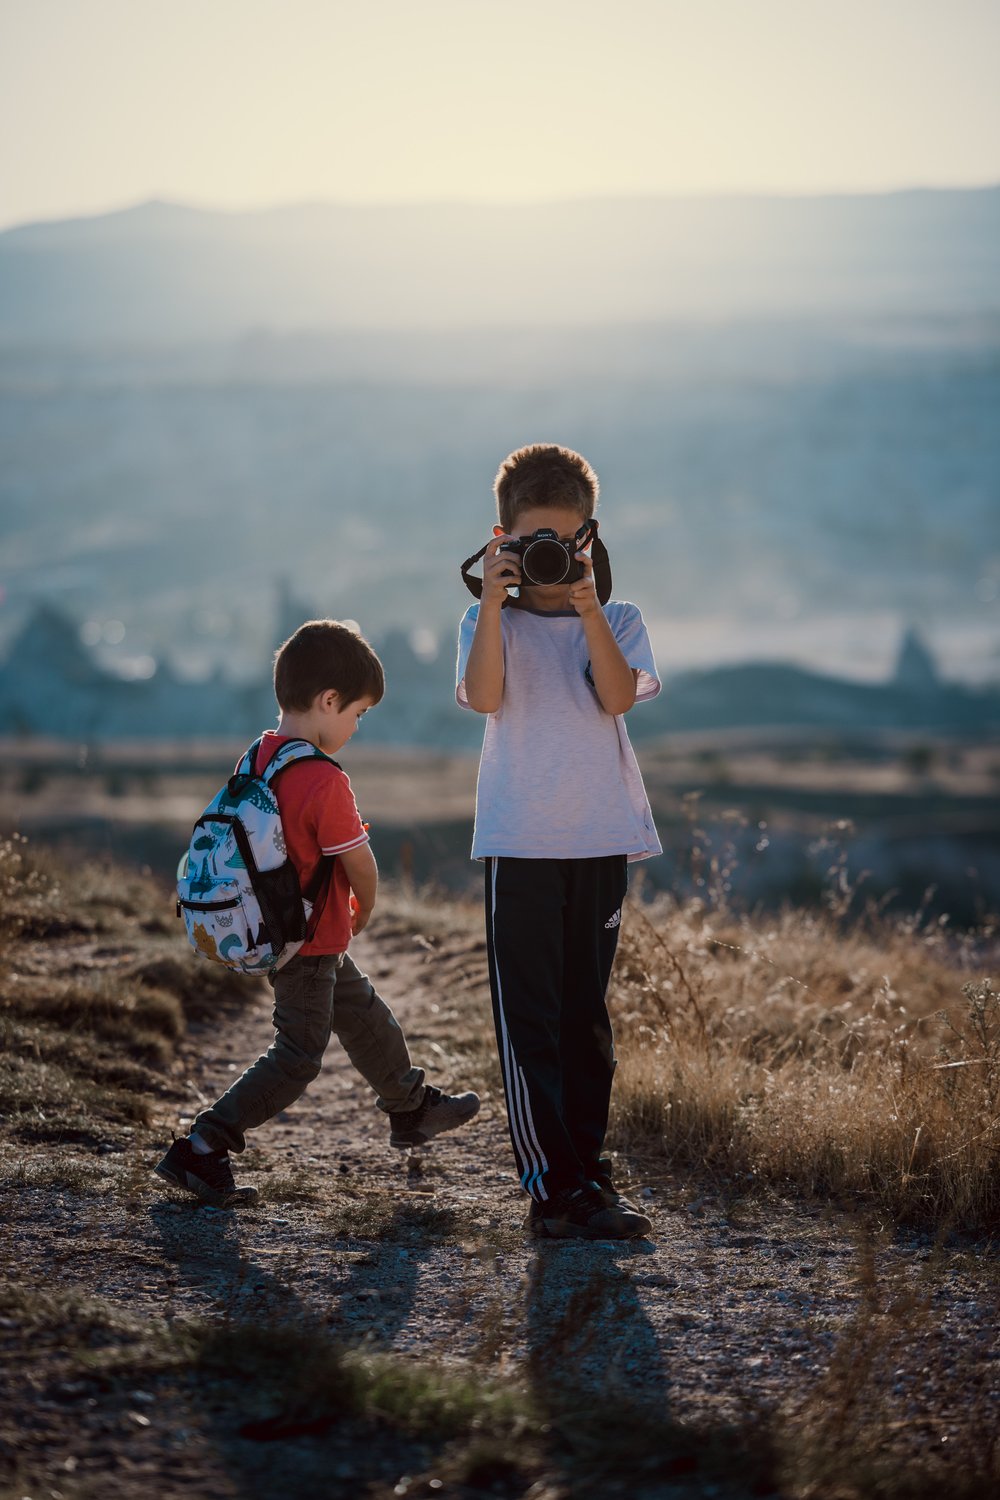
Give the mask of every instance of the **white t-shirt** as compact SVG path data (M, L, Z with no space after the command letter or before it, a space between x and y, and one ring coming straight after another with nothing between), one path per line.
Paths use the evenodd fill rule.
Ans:
M637 763L622 717L604 711L591 681L589 657L582 621L575 611L550 613L507 607L501 614L504 661L504 692L500 709L488 716L479 772L472 857L589 858L625 853L633 862L662 852ZM639 609L631 603L609 602L603 609L628 665L638 670L637 701L654 698L661 689L647 632ZM460 626L456 700L469 709L463 681L480 606L471 605Z

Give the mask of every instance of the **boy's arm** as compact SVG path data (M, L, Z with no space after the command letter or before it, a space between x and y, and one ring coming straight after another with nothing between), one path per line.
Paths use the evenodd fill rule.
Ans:
M354 898L351 904L351 933L357 935L367 924L375 905L378 882L377 866L370 844L366 843L338 855L342 867L347 875Z
M502 536L495 539L488 549L483 566L483 589L472 643L464 674L465 696L470 707L480 713L494 713L500 708L503 696L504 678L501 614L507 586L519 584L521 576L519 558L499 552L500 543L511 538Z
M584 568L584 577L570 587L570 601L582 621L589 651L591 672L599 701L606 712L613 715L623 714L633 707L636 697L638 673L629 665L621 650L597 597L593 577L593 566L590 557L583 553L576 553L577 559Z

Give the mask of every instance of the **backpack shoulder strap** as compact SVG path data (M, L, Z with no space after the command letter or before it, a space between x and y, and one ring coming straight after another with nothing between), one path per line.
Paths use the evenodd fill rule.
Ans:
M277 775L288 767L300 761L311 760L324 761L338 769L342 769L338 763L306 739L297 738L288 741L277 750L259 777L269 785Z
M234 776L255 775L256 758L262 744L262 737L259 738L247 749L234 772Z

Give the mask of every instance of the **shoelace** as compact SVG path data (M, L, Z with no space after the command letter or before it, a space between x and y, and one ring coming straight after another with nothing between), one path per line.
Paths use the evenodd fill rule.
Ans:
M588 1217L605 1210L606 1206L598 1191L587 1187L580 1187L567 1194L565 1201L570 1205L583 1209L588 1213Z

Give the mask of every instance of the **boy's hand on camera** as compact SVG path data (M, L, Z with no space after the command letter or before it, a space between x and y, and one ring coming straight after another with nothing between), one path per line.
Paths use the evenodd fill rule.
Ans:
M481 603L485 605L499 605L505 600L507 587L520 585L521 579L520 561L517 555L499 551L501 543L515 539L507 535L501 535L493 540L489 546L483 562L483 591Z
M569 587L569 602L579 616L585 617L599 611L601 607L597 596L591 556L584 552L577 552L575 556L583 571L583 576Z

